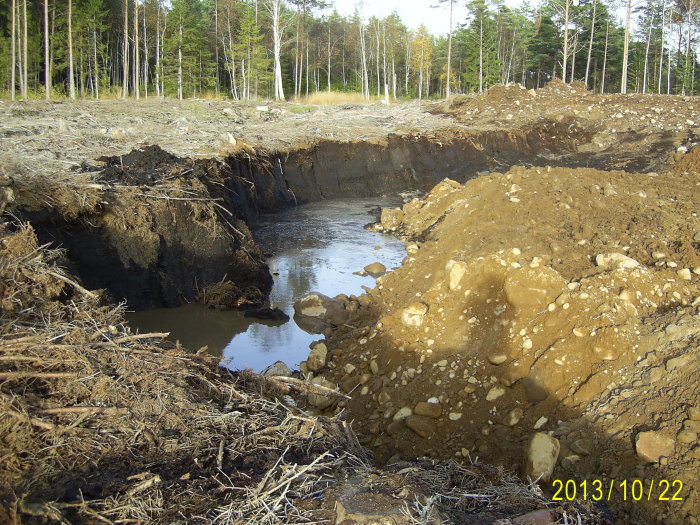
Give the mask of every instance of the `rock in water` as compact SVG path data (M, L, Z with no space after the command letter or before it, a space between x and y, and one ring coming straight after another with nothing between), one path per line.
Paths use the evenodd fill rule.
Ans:
M371 276L376 278L385 274L387 270L385 266L382 263L376 262L371 264L364 267L364 271Z
M289 321L290 317L278 308L268 308L264 307L262 308L255 308L246 310L244 314L245 317L261 319L263 320L280 321L286 322Z
M548 481L552 474L556 465L560 449L560 444L557 439L545 433L539 432L531 436L527 449L527 458L525 472L527 476L534 480L539 478L544 481Z
M328 297L320 293L312 292L293 304L296 315L305 317L309 317L319 319L334 325L341 325L347 321L349 317L349 312L345 310L345 306L340 300Z
M277 361L263 370L261 375L266 376L271 376L292 377L292 371L285 363L281 361Z

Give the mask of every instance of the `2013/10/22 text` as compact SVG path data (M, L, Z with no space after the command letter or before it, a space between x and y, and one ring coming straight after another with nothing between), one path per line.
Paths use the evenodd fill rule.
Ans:
M552 501L573 501L577 499L596 501L612 501L617 498L626 501L661 501L665 502L682 501L683 482L679 480L642 480L638 479L618 481L614 479L608 480L577 481L573 480L561 480L557 479L552 482L553 493Z

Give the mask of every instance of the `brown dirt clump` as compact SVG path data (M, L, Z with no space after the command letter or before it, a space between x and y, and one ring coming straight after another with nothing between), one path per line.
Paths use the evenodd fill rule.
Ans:
M700 469L700 442L696 422L700 379L697 364L700 325L700 223L698 204L700 185L697 172L642 175L581 169L543 168L513 168L507 173L479 177L463 185L447 180L435 187L425 199L406 203L398 216L409 254L401 268L377 280L377 287L360 298L360 311L328 339L328 368L319 372L354 395L347 407L365 443L383 460L417 456L478 458L519 471L526 458L525 445L535 432L549 432L562 446L554 475L558 479L646 479L680 479L686 487L682 503L624 501L621 493L609 502L627 521L676 523L697 520L698 494L694 489ZM674 441L674 453L657 463L644 462L634 444L640 432L652 430Z

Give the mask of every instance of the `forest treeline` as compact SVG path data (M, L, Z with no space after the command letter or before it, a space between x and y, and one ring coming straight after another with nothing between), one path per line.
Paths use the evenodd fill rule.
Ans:
M543 4L512 9L500 0L470 0L466 20L454 17L455 0L426 0L444 15L445 35L431 35L425 27L409 30L396 13L382 19L339 15L331 3L317 0L2 0L0 7L0 92L9 98L52 97L124 97L172 96L177 97L228 96L236 100L263 98L298 98L321 91L341 91L388 99L444 97L456 93L479 92L497 83L518 82L529 88L541 86L553 78L583 81L594 91L696 95L699 91L698 32L700 25L700 0L624 0L621 6L610 0L543 0Z

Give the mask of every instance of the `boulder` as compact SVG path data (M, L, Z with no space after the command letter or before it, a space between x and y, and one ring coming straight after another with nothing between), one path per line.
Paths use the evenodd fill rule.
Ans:
M334 402L334 397L318 393L308 393L308 400L309 404L316 408L321 410L330 407ZM311 380L311 384L335 390L337 389L337 385L322 376L318 376Z
M432 403L420 402L416 404L413 411L416 415L423 416L431 418L436 419L440 417L442 413L442 406L438 403Z
M316 372L321 369L326 365L327 359L327 347L325 343L319 342L311 346L311 351L308 357L306 363L306 369L312 372Z
M539 479L543 481L548 481L552 474L556 465L560 449L560 444L557 439L545 433L540 432L533 434L530 439L527 448L527 457L526 461L525 474L534 480Z
M675 443L674 439L659 432L655 431L647 431L636 434L635 445L637 455L643 460L650 463L657 463L663 457L668 457L672 455L674 451Z
M436 429L435 421L427 417L416 415L408 416L405 421L407 427L421 437L426 438L432 435Z

